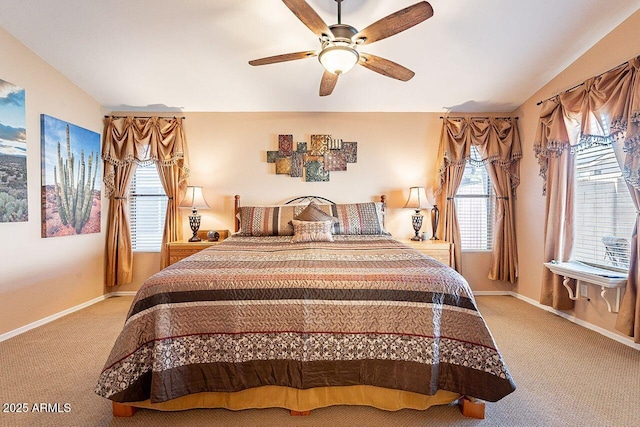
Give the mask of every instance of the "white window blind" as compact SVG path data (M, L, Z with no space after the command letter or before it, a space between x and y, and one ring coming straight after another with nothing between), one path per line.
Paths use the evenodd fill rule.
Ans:
M467 163L461 183L455 198L461 241L461 251L488 251L492 249L495 202L494 194L489 175L481 161L481 157L475 146L471 146L471 162Z
M601 266L628 269L630 253L629 245L635 221L636 210L616 159L612 145L598 145L579 151L576 155L576 192L575 199L576 227L575 232L573 258L584 262Z
M130 188L130 211L132 247L134 251L147 252L161 252L161 247L168 199L160 181L156 166L152 164L148 166L138 166L134 174Z

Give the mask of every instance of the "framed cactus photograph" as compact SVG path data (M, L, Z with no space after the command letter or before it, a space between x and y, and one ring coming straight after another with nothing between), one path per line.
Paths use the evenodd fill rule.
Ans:
M100 134L43 114L41 118L42 170L42 237L54 237L81 234L99 233L101 228L101 174L100 151Z
M26 157L27 153L25 107L25 89L0 79L0 222L28 222L27 189L27 164Z

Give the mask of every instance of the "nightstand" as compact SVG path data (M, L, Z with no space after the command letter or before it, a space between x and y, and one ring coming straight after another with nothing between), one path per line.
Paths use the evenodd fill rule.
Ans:
M430 256L447 265L452 266L453 262L453 245L452 243L440 240L433 240L415 241L408 239L397 239L401 242L425 254Z
M166 265L168 266L176 262L200 251L214 245L218 244L228 237L230 231L226 230L217 230L220 235L219 241L207 241L206 235L207 231L200 232L199 230L198 235L202 240L198 242L190 242L187 240L176 241L167 243L167 261Z

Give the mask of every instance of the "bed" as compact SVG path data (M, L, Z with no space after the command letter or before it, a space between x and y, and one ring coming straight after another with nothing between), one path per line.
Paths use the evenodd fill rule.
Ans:
M95 389L96 393L114 402L114 415L133 415L133 408L176 410L195 408L224 408L233 410L274 407L288 408L294 414L306 414L313 409L335 405L367 405L387 410L418 409L455 402L497 401L515 390L515 385L476 304L466 280L453 269L397 241L384 230L384 201L338 205L325 199L309 198L280 206L241 206L236 195L236 234L219 244L177 262L149 278L135 296L122 331L112 349Z

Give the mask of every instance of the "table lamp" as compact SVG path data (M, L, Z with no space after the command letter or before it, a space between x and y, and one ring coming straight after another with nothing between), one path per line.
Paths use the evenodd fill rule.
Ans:
M418 233L422 227L423 217L420 210L429 206L424 187L410 187L409 197L404 207L405 208L410 208L415 210L415 214L412 215L412 224L415 231L415 236L410 239L416 241L422 240Z
M185 196L179 206L182 207L188 207L192 208L192 213L189 217L189 221L193 234L193 235L189 240L189 242L196 242L202 240L196 235L200 227L201 217L198 213L198 209L206 209L210 207L204 198L201 186L188 186Z

